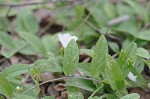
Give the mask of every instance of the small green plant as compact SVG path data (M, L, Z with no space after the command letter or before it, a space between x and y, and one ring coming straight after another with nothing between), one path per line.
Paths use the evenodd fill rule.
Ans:
M12 66L5 68L0 74L0 91L5 97L13 99L22 99L20 98L29 99L37 99L40 91L40 86L48 82L59 80L66 79L66 85L68 97L70 99L84 99L84 96L80 89L83 89L93 93L89 97L88 99L100 99L104 98L111 99L139 99L140 96L136 93L128 94L127 88L132 87L148 88L148 81L144 79L141 73L144 67L144 63L149 64L149 60L146 60L147 56L149 59L149 54L148 56L146 51L138 50L136 43L133 42L127 46L123 51L123 48L119 54L118 58L114 58L109 54L108 49L108 43L104 35L101 35L94 48L95 49L85 49L79 50L78 46L76 40L77 42L78 37L67 34L59 34L59 39L62 44L64 48L61 56L57 56L50 52L47 53L49 58L47 59L43 59L35 61L32 65L22 64L15 64ZM63 73L67 76L60 78L52 79L52 80L40 83L41 79L40 74L45 71L48 72L58 72ZM35 86L31 85L21 85L22 79L19 79L23 73L28 73L31 77L35 83ZM88 55L92 58L91 62L83 63L79 63L79 52L81 51ZM83 73L83 75L78 77L74 76L77 70ZM45 96L41 99L54 99L54 97L49 96ZM102 95L97 95L96 93L100 93Z
M140 0L124 0L116 2L111 2L114 0L89 0L87 3L87 0L62 0L62 2L54 0L54 6L50 6L42 2L38 6L34 4L18 11L17 7L25 5L23 4L20 5L20 0L15 0L11 2L13 6L7 5L8 1L4 0L0 0L2 6L0 10L0 47L2 48L0 52L1 56L9 59L17 53L25 56L28 55L33 55L41 58L30 64L14 64L11 66L7 67L0 72L0 99L8 98L13 99L38 99L40 92L40 86L46 83L66 79L66 86L68 97L70 99L84 99L86 95L79 89L85 90L92 94L87 99L139 99L139 95L135 93L129 94L128 92L128 88L137 87L148 89L150 86L149 80L145 79L142 74L145 66L150 67L150 57L149 52L145 49L149 49L150 33L150 1L146 0L146 4L139 3ZM34 14L40 9L52 12L56 12L50 18L51 21L43 28L36 15ZM43 82L42 81L41 72L51 72L55 74L64 74L65 76L61 78L58 78ZM51 33L45 30L51 29L52 24L60 25L63 29L64 32L70 32L66 34L57 34L59 32ZM26 80L22 76L22 74L26 74L30 76L35 83L34 85L22 84ZM91 59L87 62L80 61L80 51ZM42 99L55 99L51 96L41 96ZM62 44L63 48L59 48L59 40ZM75 76L78 71L83 75ZM75 35L77 36L71 36L70 34ZM97 41L96 45L93 44Z
M44 57L47 56L43 53L46 51L55 53L55 51L59 49L57 35L47 35L40 36L41 31L42 29L34 14L34 10L41 9L41 8L47 10L53 11L57 8L62 8L64 9L59 9L55 15L51 17L54 22L61 26L65 28L65 31L69 31L70 33L75 35L79 37L79 41L80 41L89 48L93 45L94 41L98 39L100 34L103 34L110 39L114 39L109 41L109 46L115 53L113 54L119 54L119 41L123 45L123 49L133 41L137 44L138 47L142 47L148 45L150 38L149 34L150 32L149 27L150 15L149 11L150 7L150 3L148 0L146 6L138 3L138 0L124 0L120 2L112 3L111 0L96 0L96 2L92 0L88 2L85 0L81 0L79 4L67 9L68 5L63 2L57 2L55 7L50 7L46 5L42 6L36 6L32 5L32 6L25 9L18 11L12 7L8 15L16 17L12 20L16 23L13 30L9 30L10 26L11 28L12 21L9 21L7 17L5 17L4 13L0 13L0 44L8 50L1 50L1 55L7 58L9 58L18 53L25 55L35 55L39 54ZM18 39L15 39L11 36L7 34L8 30L10 32L16 33ZM0 11L3 12L7 12L7 7L3 7ZM7 1L2 0L1 3L7 3ZM21 1L19 0L13 2L19 3ZM50 42L52 45L48 46L50 44L46 42Z

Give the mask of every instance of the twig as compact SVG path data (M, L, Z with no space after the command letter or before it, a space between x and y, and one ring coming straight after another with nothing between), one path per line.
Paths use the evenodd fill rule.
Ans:
M88 21L85 22L92 28L101 34L102 34L99 28L95 26L95 25ZM105 36L112 38L112 39L116 39L116 40L120 41L122 40L117 37L110 34L108 34ZM106 32L108 32L109 28L108 28Z
M110 34L107 34L107 37L112 38L112 39L120 41L121 44L121 39L120 38Z
M52 3L63 2L74 2L78 0L47 0L49 1L39 2L35 2L29 3L15 4L0 4L0 6L5 7L9 7L7 6L11 7L9 6L14 7L27 6L37 5L42 4Z
M121 39L113 35L109 34L106 33L109 31L109 28L108 28L105 33L105 37L106 36L115 40L119 41L121 43L119 44L123 44L121 42ZM102 34L99 28L95 26L95 25L88 21L85 22L92 28L101 34Z
M119 23L127 20L131 18L130 17L129 15L122 15L124 16L120 16L116 18L111 20L108 22L108 26L111 26Z
M99 80L95 80L91 78L77 77L61 77L63 78L59 78L48 80L39 84L39 86L40 86L47 83L56 81L60 80L69 79L73 79L77 78L81 79L94 81L99 82L103 82ZM20 94L21 95L22 95L30 91L31 90L36 88L38 86L34 86L29 89Z

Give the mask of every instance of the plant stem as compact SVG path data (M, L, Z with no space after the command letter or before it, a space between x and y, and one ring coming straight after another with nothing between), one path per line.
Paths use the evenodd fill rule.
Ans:
M78 78L79 79L89 80L98 82L102 82L103 81L92 79L92 78L78 77L61 77L63 78L59 78L48 80L39 84L39 86L40 86L47 83L57 81L59 80L70 79ZM30 91L31 90L36 88L37 86L36 85L27 90L21 93L20 95L22 95Z
M103 86L102 84L99 88L94 91L94 93L92 93L92 94L88 99L92 98L102 87Z

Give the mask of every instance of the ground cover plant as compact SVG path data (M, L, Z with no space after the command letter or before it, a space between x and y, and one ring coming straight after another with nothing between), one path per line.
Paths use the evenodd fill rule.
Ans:
M0 55L0 98L3 99L74 99L150 99L150 82L149 84L150 76L150 57L149 53L150 49L150 22L150 1L146 0L87 0L62 0L40 0L38 1L32 0L28 2L25 0L16 0L12 1L6 0L0 0Z

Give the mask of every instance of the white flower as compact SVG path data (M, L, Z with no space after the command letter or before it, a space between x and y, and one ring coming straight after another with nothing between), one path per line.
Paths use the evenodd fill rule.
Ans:
M133 76L135 75L131 72L129 72L128 77L130 80L135 82L137 77L138 76Z
M74 36L71 36L69 33L65 34L60 34L62 33L58 34L59 40L62 44L65 49L69 43L72 39L76 41L77 41L78 37Z

